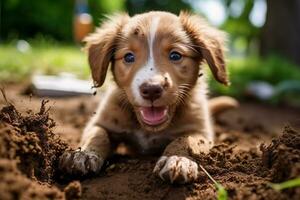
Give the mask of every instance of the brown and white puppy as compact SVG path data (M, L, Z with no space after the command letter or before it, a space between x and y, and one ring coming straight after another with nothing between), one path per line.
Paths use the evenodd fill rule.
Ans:
M106 95L100 104L95 116L91 120L85 129L82 138L79 151L65 153L60 159L60 168L69 173L78 174L86 174L92 172L98 172L106 159L120 142L124 142L131 146L137 151L144 154L164 151L154 168L154 172L163 179L172 182L186 183L195 180L198 174L198 166L189 155L193 153L207 152L213 143L214 137L210 116L210 111L206 95L206 84L203 76L198 76L204 72L200 65L206 60L216 80L226 85L228 84L223 52L223 46L224 34L208 25L201 17L182 12L179 16L166 12L159 12L155 11L137 15L130 17L126 14L114 15L106 21L92 34L85 39L93 79L96 86L101 86L104 82L109 65L110 65L115 82L115 86L110 87ZM236 104L229 99L229 103Z

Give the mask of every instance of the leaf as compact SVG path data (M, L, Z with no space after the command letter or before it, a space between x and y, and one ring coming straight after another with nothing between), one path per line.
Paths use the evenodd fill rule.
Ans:
M217 190L217 200L227 200L228 196L226 189L220 184L218 184L220 183L216 184Z

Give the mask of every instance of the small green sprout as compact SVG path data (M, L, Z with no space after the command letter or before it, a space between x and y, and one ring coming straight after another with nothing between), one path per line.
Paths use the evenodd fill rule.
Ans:
M270 183L270 186L274 189L279 191L285 189L291 188L294 187L299 187L300 185L300 177L298 178L297 178L290 180L280 183Z
M206 170L202 165L199 165L200 167L209 178L215 185L217 189L217 200L227 200L228 196L226 189L220 184L215 180L212 177Z

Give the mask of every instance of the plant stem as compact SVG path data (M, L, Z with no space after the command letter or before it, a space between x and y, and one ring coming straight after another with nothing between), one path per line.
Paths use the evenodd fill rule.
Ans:
M226 189L220 184L212 178L212 177L206 170L203 166L199 164L200 167L209 178L215 185L217 189L217 200L227 200L228 196Z
M211 176L201 164L199 164L200 167L209 178L215 185L219 185Z

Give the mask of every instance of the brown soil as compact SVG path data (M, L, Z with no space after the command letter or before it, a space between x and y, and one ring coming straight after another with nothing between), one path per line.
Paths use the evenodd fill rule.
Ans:
M52 133L51 128L55 125L54 121L50 118L45 106L46 101L42 101L41 107L39 113L32 113L30 110L26 116L21 115L11 103L1 109L0 114L0 146L1 144L0 155L1 177L4 177L3 185L1 188L1 199L8 199L39 198L48 199L50 198L61 199L63 194L56 188L51 189L50 186L46 187L31 180L41 181L45 183L51 183L55 175L59 156L66 150L67 144L63 142L56 136Z
M10 86L6 88L6 93L10 103L3 99L0 100L0 159L0 199L192 199L216 199L216 191L213 184L203 172L195 183L184 185L173 185L163 182L151 173L158 157L135 157L116 155L107 161L105 168L96 176L83 178L79 181L69 182L62 173L57 170L57 162L60 155L68 148L75 148L79 140L81 131L85 123L94 113L98 97L82 97L63 99L51 99L47 106L40 99L20 95L21 91L19 86ZM243 103L239 109L226 112L216 118L217 145L206 155L191 155L220 183L226 188L230 199L300 199L300 188L287 189L280 192L273 189L269 186L269 182L280 182L300 176L300 132L296 130L300 123L300 110L284 107L279 108L249 103Z

